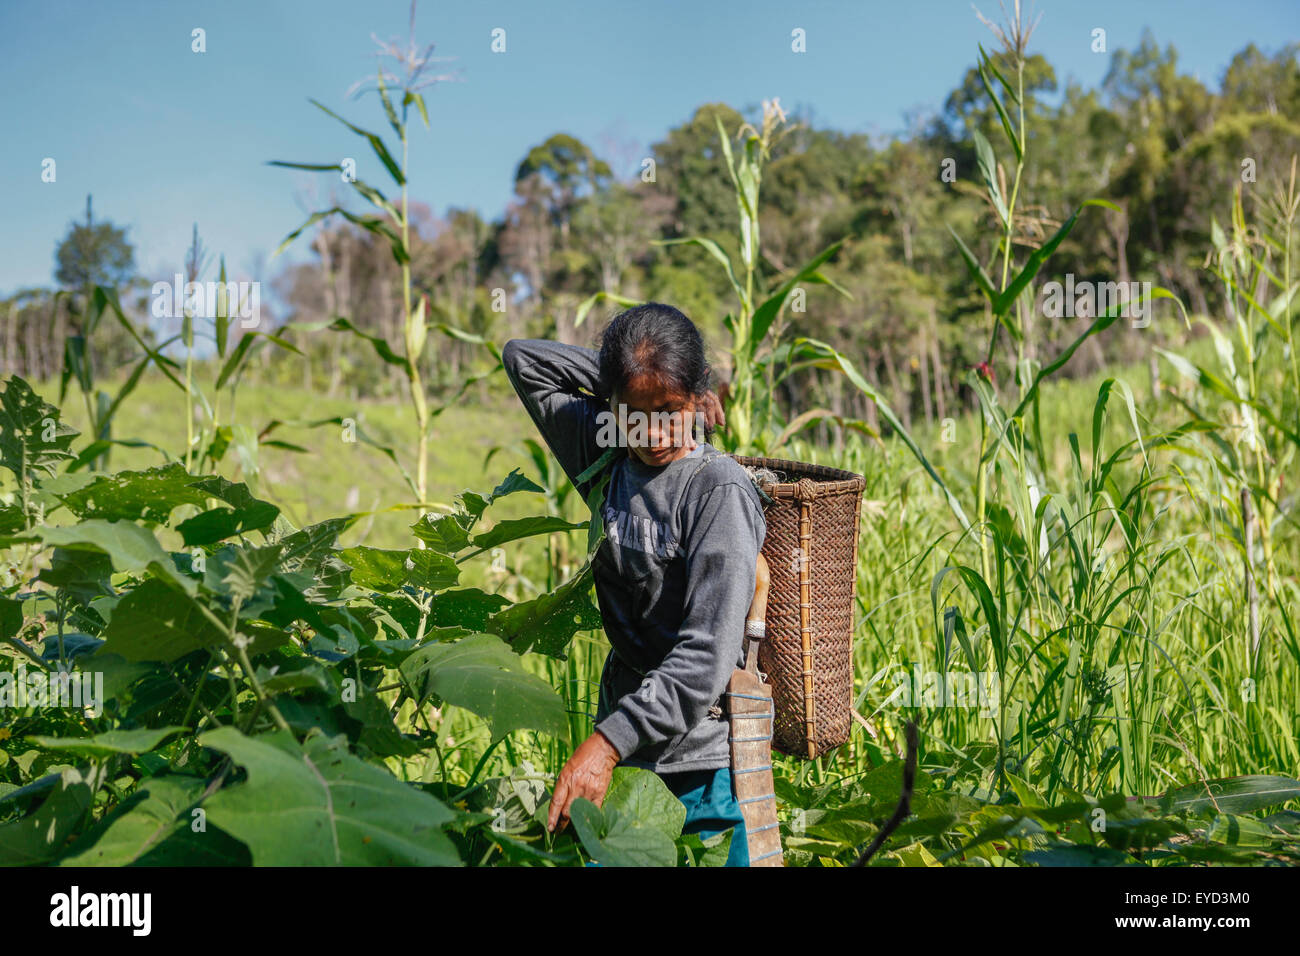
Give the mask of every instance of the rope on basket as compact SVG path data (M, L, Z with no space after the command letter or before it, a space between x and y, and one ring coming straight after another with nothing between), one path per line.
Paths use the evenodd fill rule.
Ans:
M749 476L758 494L765 505L773 504L776 500L766 492L763 486L777 484L779 479L775 472L763 467L742 466Z

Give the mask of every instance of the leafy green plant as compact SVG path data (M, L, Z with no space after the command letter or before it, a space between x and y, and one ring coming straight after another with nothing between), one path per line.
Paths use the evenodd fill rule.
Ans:
M451 513L419 519L409 549L338 548L335 541L355 516L297 529L242 484L187 473L179 463L68 481L76 433L20 379L10 379L1 394L0 461L18 487L0 547L28 549L42 571L0 597L7 721L2 772L11 778L0 797L5 862L79 862L458 863L448 829L476 824L452 808L478 781L453 782L424 703L465 708L487 721L495 744L525 727L552 735L567 731L563 703L519 655L531 645L557 656L577 629L598 623L585 588L571 586L554 597L518 604L458 583L461 563L500 545L575 524L551 517L504 520L483 531L477 525L492 503L507 495L542 490L515 472L489 493L465 492ZM104 695L90 707L49 707L49 699L15 699L12 677L21 667L49 682L60 673L95 676ZM391 770L432 751L441 782L422 789L400 781ZM425 727L400 729L394 717L407 700ZM285 806L295 808L300 833L275 822ZM187 826L197 809L217 838ZM183 506L200 512L175 521Z

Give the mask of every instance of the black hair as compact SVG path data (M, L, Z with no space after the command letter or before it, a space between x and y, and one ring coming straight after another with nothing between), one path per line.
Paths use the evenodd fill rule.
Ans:
M602 394L608 397L621 390L634 378L647 375L664 387L693 397L702 395L711 390L712 370L707 360L704 341L696 325L678 309L662 303L650 302L624 311L611 320L602 335L599 359L599 371ZM705 441L712 435L712 428L706 428Z

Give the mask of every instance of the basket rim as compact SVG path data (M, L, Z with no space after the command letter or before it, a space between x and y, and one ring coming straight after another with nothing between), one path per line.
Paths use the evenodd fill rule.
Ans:
M795 460L752 456L730 455L739 465L750 467L765 467L775 470L804 472L805 477L796 482L780 482L763 486L765 491L774 497L804 497L801 487L805 481L811 483L817 496L821 496L845 493L861 493L865 488L865 477L852 472L814 463Z

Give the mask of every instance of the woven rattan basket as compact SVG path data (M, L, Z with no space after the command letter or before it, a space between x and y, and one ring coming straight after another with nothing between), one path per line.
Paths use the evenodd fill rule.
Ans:
M772 686L775 707L774 748L782 752L811 759L845 743L850 737L853 685L852 644L859 513L865 479L850 472L803 462L733 455L741 466L775 472L777 483L758 483L760 490L773 500L765 506L767 532L762 550L769 563L771 582L766 617L766 636L760 647L759 666Z

